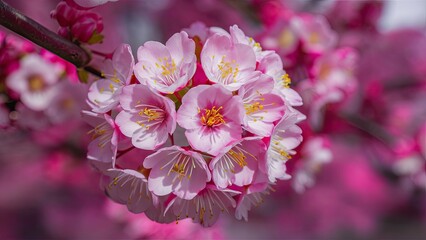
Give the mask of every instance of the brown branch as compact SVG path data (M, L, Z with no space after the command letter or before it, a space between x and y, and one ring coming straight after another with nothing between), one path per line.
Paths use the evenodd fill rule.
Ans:
M0 24L12 31L28 39L38 45L48 50L62 58L70 62L79 68L85 66L90 62L91 58L90 54L80 47L72 42L62 37L46 28L35 21L27 17L4 2L0 0Z

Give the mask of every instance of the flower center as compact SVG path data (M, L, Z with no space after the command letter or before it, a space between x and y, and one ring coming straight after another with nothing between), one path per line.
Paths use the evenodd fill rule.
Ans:
M221 75L220 75L222 79L225 79L224 82L229 84L230 82L229 80L236 82L236 78L238 73L239 73L239 65L235 63L237 61L233 60L231 62L225 61L225 56L223 56L220 63L218 64L218 68L221 73ZM234 66L235 64L235 68Z
M145 116L148 117L148 122L156 120L161 117L162 117L162 113L160 112L155 111L157 110L145 108L139 112L140 117L141 116Z
M248 115L258 111L260 111L264 109L264 107L260 102L256 102L252 104L245 104L245 107L244 105L246 112L247 116Z
M204 109L204 112L201 117L201 123L206 126L211 127L216 126L221 124L226 123L224 119L223 120L223 116L220 112L220 110L224 107L220 106L219 108L216 108L216 106L214 106L210 109Z
M309 36L309 41L311 44L315 44L319 43L320 39L320 37L318 33L316 32L312 32Z
M292 32L288 30L283 30L279 37L279 45L283 48L287 48L291 46L295 40L295 38Z
M168 57L163 57L165 58L160 58L158 59L160 63L161 64L156 63L156 66L159 68L161 68L162 72L161 74L164 76L169 76L173 74L177 69L177 67L175 62L172 58L170 61Z
M240 152L238 153L232 150L231 149L228 153L234 161L235 162L241 167L247 166L246 157L244 154L245 153Z
M33 75L28 78L29 90L33 92L40 91L44 89L45 85L43 78L39 75Z
M290 88L291 80L288 74L284 74L283 76L282 74L281 80L282 78L282 83L285 88Z

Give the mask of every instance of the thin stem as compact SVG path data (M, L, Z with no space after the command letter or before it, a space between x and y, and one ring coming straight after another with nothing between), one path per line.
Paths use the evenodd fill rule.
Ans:
M91 51L92 53L100 56L105 58L106 59L112 59L113 55L113 53L105 53L95 50L91 49Z
M70 41L51 31L30 18L24 15L4 2L0 0L0 24L12 31L24 37L38 45L48 50L62 58L70 62L79 68L85 66L91 61L91 55L82 48Z
M175 145L174 140L173 134L169 134L169 138L170 138L172 146L173 145Z

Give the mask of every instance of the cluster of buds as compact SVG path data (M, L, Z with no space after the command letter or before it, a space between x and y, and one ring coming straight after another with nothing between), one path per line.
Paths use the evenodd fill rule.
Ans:
M58 34L65 38L75 41L83 43L93 44L101 42L103 40L103 36L101 34L103 27L102 17L98 14L87 10L80 10L75 7L67 4L67 2L62 1L57 5L56 9L51 12L51 17L57 20L60 26L58 30Z
M150 40L138 49L136 65L129 45L122 45L115 51L109 68L104 71L104 78L94 82L89 89L88 100L92 110L84 115L92 126L93 142L89 146L88 158L109 180L105 187L109 197L122 204L126 204L130 211L137 213L144 212L150 218L158 222L170 222L188 218L205 226L210 226L218 219L218 215L224 211L234 214L239 219L247 219L247 214L253 205L258 205L263 201L262 197L277 180L285 180L290 178L286 171L286 162L296 153L294 149L302 142L302 131L296 124L306 117L292 107L302 105L300 96L290 86L290 79L284 70L279 56L273 51L262 51L260 44L248 37L235 25L230 28L230 32L220 28L208 28L199 22L184 31L175 34L164 44Z

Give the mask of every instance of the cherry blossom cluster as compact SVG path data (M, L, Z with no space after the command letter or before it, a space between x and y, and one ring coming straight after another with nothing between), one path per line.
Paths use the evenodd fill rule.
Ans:
M286 169L286 162L296 153L295 149L302 141L302 130L296 125L306 117L292 107L303 105L299 94L290 88L291 80L284 70L280 57L273 51L263 51L259 43L248 37L235 25L228 31L217 27L208 28L199 22L169 38L165 45L159 42L149 41L139 47L135 64L130 46L125 44L116 49L111 60L104 66L103 78L91 83L87 101L93 110L84 114L88 122L94 127L91 133L93 139L88 148L88 158L105 176L105 189L109 197L118 203L125 204L134 214L143 212L150 218L159 222L169 222L190 218L204 226L212 226L222 211L234 214L237 219L246 219L249 210L263 201L263 195L267 194L276 181L289 179Z

